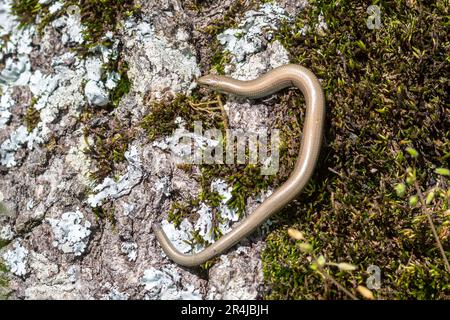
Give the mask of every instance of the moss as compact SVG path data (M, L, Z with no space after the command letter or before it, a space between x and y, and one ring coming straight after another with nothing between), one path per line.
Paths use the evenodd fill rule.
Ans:
M225 74L224 69L225 65L227 65L230 61L230 56L229 52L223 50L220 45L217 39L215 39L212 45L212 49L214 50L214 53L211 59L212 68L211 69L216 71L216 73L220 75L224 75Z
M9 241L3 240L0 239L0 249L6 246L7 244L8 246Z
M228 29L237 27L239 19L244 12L255 8L262 2L254 1L249 1L239 0L231 3L229 7L224 9L223 15L211 21L201 32L209 35L211 45L210 46L211 57L209 58L211 70L215 70L219 74L224 74L224 67L230 60L230 53L224 50L217 39L217 35Z
M128 93L132 85L127 75L128 67L127 63L121 58L122 46L117 47L117 59L111 59L107 64L103 65L102 81L106 81L107 74L116 73L120 77L115 88L111 90L109 98L110 102L105 106L101 107L85 105L83 113L79 119L84 125L84 134L85 140L88 146L84 151L89 157L97 169L89 174L92 180L98 182L115 173L117 168L125 161L125 152L127 151L129 142L135 137L136 130L130 127L130 124L116 118L110 119L111 112L118 106L123 96ZM91 139L93 143L88 143Z
M99 182L116 171L117 166L125 160L125 153L128 149L128 145L134 135L134 130L121 122L116 118L113 119L104 121L99 124L95 124L88 122L84 129L84 135L87 146L84 153L90 157L96 168L94 172L91 173L91 178L95 181ZM88 143L91 139L93 143Z
M429 190L436 182L435 167L447 167L450 141L447 80L445 75L449 73L448 51L450 44L447 39L445 24L448 8L443 0L430 4L411 2L406 6L402 1L378 2L382 13L382 28L373 30L366 28L367 8L373 2L367 1L356 4L339 1L313 1L310 8L300 13L294 22L284 24L275 37L287 48L291 55L291 61L308 67L321 78L327 101L328 115L325 144L316 174L304 192L274 218L275 230L267 237L267 248L262 254L264 274L269 289L264 296L268 299L345 298L334 286L325 289L322 280L308 268L309 264L286 235L286 226L293 226L309 234L309 241L330 261L347 261L358 266L358 270L349 275L337 271L332 275L354 293L357 285L364 285L368 276L366 270L370 264L380 266L382 273L381 289L373 291L377 298L420 299L448 299L450 295L448 276L421 207L411 209L403 199L399 199L394 188L412 162L420 176L420 183L424 190ZM442 212L446 200L440 199L431 206L444 249L449 247L449 238ZM419 151L420 157L416 160L399 152L412 145ZM329 29L319 32L314 29L321 14ZM448 181L439 177L439 184L442 189L448 189ZM313 26L304 36L298 31L306 25ZM288 126L298 127L291 121L287 121ZM286 144L291 149L292 136ZM282 162L294 158L283 156ZM296 101L295 96L291 96L289 101Z
M115 88L111 91L110 96L111 102L115 108L116 107L117 107L123 96L129 92L131 87L131 82L128 77L127 73L128 67L126 66L124 67L123 67L118 70L119 72L120 78Z
M10 294L9 286L9 282L8 269L5 264L0 261L0 300L7 300Z
M424 259L411 261L406 265L399 266L398 275L395 281L399 289L397 293L398 297L408 299L415 299L426 300L443 298L441 293L450 291L450 285L448 279L448 274L442 272L441 268L430 259L424 258Z
M110 59L108 63L104 64L102 67L103 71L101 80L106 83L107 79L107 76L116 73L119 77L116 86L109 94L110 102L104 109L112 109L116 108L119 104L123 96L129 92L131 88L131 82L128 77L128 63L121 58L122 49L124 48L120 45L116 48L118 59ZM111 46L111 43L106 43L105 46Z
M205 164L200 165L201 175L196 177L200 185L201 192L198 197L191 198L186 202L174 200L168 214L168 220L178 226L185 217L193 221L197 218L195 213L201 202L213 208L213 236L218 240L222 235L218 226L222 219L216 210L222 199L217 193L211 191L211 182L216 179L223 179L228 185L232 186L231 198L226 205L231 209L235 209L241 217L245 214L245 207L248 198L256 196L267 190L269 186L276 186L287 179L295 162L297 150L288 151L288 145L285 145L281 152L282 158L281 173L278 177L272 176L264 176L260 174L261 166L250 164L239 165ZM141 126L148 134L150 140L171 134L176 127L175 118L180 117L187 121L187 130L192 130L194 121L202 121L203 129L212 128L223 129L227 127L226 121L220 113L203 113L197 109L193 109L191 105L215 100L213 94L200 90L195 90L190 97L179 95L174 99L164 102L152 102L149 114L144 117ZM229 28L236 27L241 14L246 11L257 7L259 3L255 1L236 1L225 10L223 16L214 20L203 31L211 36L211 56L209 68L214 70L219 74L223 74L225 65L229 62L230 56L222 47L215 36ZM294 141L298 138L299 128L295 131L290 127L281 125L285 122L286 117L277 124L281 128L282 136L291 136ZM193 244L205 244L204 239L200 239L198 233L193 233ZM190 166L179 167L188 172L192 171ZM284 111L290 108L283 99ZM295 118L298 113L290 113L291 120ZM301 97L296 96L297 103L301 103ZM297 146L298 142L293 141L290 145ZM225 137L221 143L226 144Z
M195 121L201 121L203 130L210 128L223 128L223 120L220 113L215 113L195 111L193 105L210 101L214 101L215 97L211 94L201 95L198 90L194 90L190 96L179 94L172 99L168 99L159 101L148 101L149 109L148 114L144 116L140 124L141 128L145 130L150 140L171 134L177 128L176 119L179 117L186 121L187 124L186 129L193 130Z
M102 42L104 42L103 37L107 31L116 31L122 29L120 22L132 15L139 14L140 10L139 6L135 5L133 0L73 0L65 1L62 9L53 14L48 13L50 4L40 4L38 0L13 0L12 7L12 12L18 19L22 26L37 23L38 31L42 32L47 25L55 19L67 13L68 8L72 6L77 6L80 10L81 23L86 27L82 34L87 44L82 45L79 49L83 51L93 47Z
M238 20L242 13L250 9L255 7L258 3L255 1L251 1L239 0L231 3L229 7L224 9L223 15L211 21L208 25L203 31L210 34L215 36L222 32L226 29L236 27L238 23Z
M85 40L89 43L95 43L108 31L115 31L122 26L118 23L135 13L138 9L134 4L134 0L83 0L81 1L68 1L68 5L78 5L81 11L82 23L86 28L84 35Z
M98 207L93 208L92 211L97 222L106 221L108 222L115 228L117 221L115 215L115 211L113 207L109 204L105 204L104 206Z

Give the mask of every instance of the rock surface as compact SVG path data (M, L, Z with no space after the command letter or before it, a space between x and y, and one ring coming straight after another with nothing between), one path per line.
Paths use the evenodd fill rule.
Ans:
M0 184L1 204L7 209L0 211L0 238L8 244L0 249L0 255L11 274L10 285L13 299L257 299L263 281L260 254L264 245L262 236L258 234L242 242L219 259L207 273L178 267L164 255L152 232L152 225L161 222L182 251L191 250L183 241L189 239L188 231L195 229L207 238L211 225L210 208L204 207L197 222L183 221L180 231L165 220L175 192L187 197L199 192L199 185L177 167L172 155L156 144L148 144L144 134L137 135L128 147L121 175L108 177L94 184L87 176L93 165L84 153L83 124L78 121L86 105L93 107L106 105L118 79L116 74L102 75L102 64L114 59L114 52L103 52L91 58L83 58L70 51L71 46L84 42L81 33L84 27L71 15L54 20L44 31L39 46L34 40L38 35L34 27L20 28L9 12L10 1L3 1L0 10L0 36L11 34L11 38L0 43L0 58L4 59L0 73L1 98L0 103ZM133 87L109 116L136 127L145 112L144 100L149 97L156 100L175 93L190 93L198 76L209 71L202 68L209 44L198 31L221 14L231 1L212 4L202 14L191 11L175 0L141 1L143 16L124 21L124 32L109 36L124 45L124 60L129 64L128 75ZM243 13L238 28L226 30L217 38L233 56L225 73L240 79L251 79L290 60L281 43L272 40L270 31L306 4L293 1L281 1ZM225 106L232 127L257 129L271 125L269 106L229 98ZM30 130L24 125L23 115L32 98L39 116L36 126ZM114 214L114 224L96 217L95 209L106 203ZM226 222L221 228L225 233L238 217L223 204L221 210ZM228 186L218 183L217 187L226 193ZM51 10L62 10L55 2Z

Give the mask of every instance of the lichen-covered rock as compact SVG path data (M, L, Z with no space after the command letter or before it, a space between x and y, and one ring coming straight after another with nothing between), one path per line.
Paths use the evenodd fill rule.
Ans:
M0 240L3 240L8 241L13 239L14 235L13 231L12 230L10 225L4 225L0 230Z
M222 45L224 45L225 49L231 53L231 62L234 63L241 62L252 55L263 50L272 39L273 33L284 19L290 19L285 13L285 10L276 4L268 3L263 5L256 11L252 10L245 13L243 19L237 28L227 29L222 33L217 36L217 38Z
M91 225L89 221L83 221L83 214L78 210L76 211L63 213L61 219L48 219L48 221L52 227L54 235L54 246L58 247L63 253L72 253L77 256L82 254L85 250L91 233L90 229Z

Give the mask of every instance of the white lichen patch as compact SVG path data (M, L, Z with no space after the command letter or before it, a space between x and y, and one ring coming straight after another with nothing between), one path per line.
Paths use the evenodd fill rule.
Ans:
M10 11L12 0L3 0L0 4L0 38L2 38L7 35L11 33L17 25L17 22L15 18L11 13Z
M19 243L17 242L13 244L13 249L6 251L3 256L4 261L10 272L18 276L24 276L28 273L27 269L28 263L28 257L29 251Z
M213 214L212 209L203 203L202 204L201 202L200 207L197 211L199 215L199 217L194 227L194 228L203 239L208 242L211 243L215 242L213 232ZM203 248L199 248L200 250Z
M56 2L49 6L49 13L52 14L53 14L59 11L63 8L64 4L62 1L56 1Z
M95 58L88 58L85 62L87 82L85 85L84 92L88 102L92 105L101 106L106 106L109 102L109 93L104 84L101 80L103 71L102 67L103 63L99 58L93 57ZM106 56L105 59L109 59ZM111 87L114 88L114 86Z
M94 194L90 195L87 200L88 204L92 207L96 207L102 204L106 200L110 200L119 198L127 194L129 194L133 187L140 183L144 175L140 155L136 146L131 146L127 152L125 152L125 157L128 163L127 172L116 180L108 177L103 180L103 182L94 188Z
M37 70L31 74L27 83L35 99L34 108L40 112L40 120L30 133L25 126L19 126L11 133L10 137L1 143L0 156L1 164L9 168L16 165L15 153L20 147L26 144L31 151L36 144L45 143L53 132L48 126L56 120L62 110L70 106L69 115L77 116L81 110L85 100L80 90L86 72L83 61L77 59L72 56L71 57L75 59L74 70L69 67L65 64L66 59L70 58L67 53L63 57L59 57L53 61L53 66L56 74L48 75L43 75L41 71ZM8 112L4 106L10 103L7 99L1 108L2 112ZM7 87L10 91L12 87ZM64 127L64 122L60 124Z
M161 269L157 269L152 267L144 271L144 275L141 279L141 284L144 285L144 289L147 291L146 296L147 299L156 300L200 300L203 298L198 289L195 289L192 285L186 284L182 284L180 280L181 280L179 273L176 268L172 266L168 266Z
M223 179L217 179L211 182L211 190L218 193L222 198L219 208L220 213L223 219L227 221L234 222L240 218L236 209L231 209L227 206L227 202L232 198L232 187L227 184ZM221 230L226 233L228 231L223 229Z
M34 26L19 27L19 23L11 13L11 0L0 3L0 60L6 55L4 67L0 72L0 130L7 126L12 116L11 109L15 104L11 96L14 86L28 86L32 94L34 102L33 106L39 113L39 120L35 128L30 132L23 126L16 127L7 139L1 142L0 157L0 164L9 168L17 166L16 151L26 144L30 151L37 145L47 142L53 130L48 127L60 117L62 111L68 111L67 117L63 117L59 127L65 127L67 119L78 117L86 101L92 105L105 106L109 101L109 91L115 88L121 76L115 72L111 72L105 75L106 80L102 81L103 64L117 58L118 39L111 39L113 44L111 48L97 47L101 53L100 57L94 56L81 60L74 52L67 52L59 56L53 57L51 63L54 73L50 74L45 74L39 69L31 71L30 55L33 49L33 37L36 33ZM62 43L68 46L83 43L83 27L80 21L80 17L75 14L66 14L53 21L51 25L62 33ZM47 36L48 32L44 32L41 47L50 49L52 40ZM52 4L48 10L55 12L62 9L62 2L58 1Z
M229 72L231 77L241 80L252 80L267 72L267 71L286 64L290 61L288 52L279 41L271 42L264 51L251 55L247 56L245 60L234 64L231 63L225 67L226 71ZM224 108L228 108L229 106L225 104Z
M61 219L47 219L51 226L53 231L54 237L53 245L65 253L72 253L79 257L85 250L89 241L91 222L84 220L83 214L78 210L75 211L63 213Z
M11 116L12 115L10 111L9 111L13 104L13 101L11 97L11 93L9 89L8 91L4 92L0 98L0 129L3 129L9 121L9 120Z
M232 195L231 193L232 189L231 187L227 185L225 181L221 179L217 179L211 182L211 192L217 192L221 198L220 205L216 209L221 218L219 226L219 230L223 235L231 231L231 224L239 220L239 216L236 209L231 209L227 206L227 202L231 199ZM195 226L195 230L202 236L204 240L210 243L214 243L215 239L212 228L213 212L212 208L203 203L202 202L198 211L199 217ZM196 251L203 249L196 247Z
M197 64L195 53L188 40L188 37L181 37L176 43L162 35L157 35L151 23L145 21L138 24L131 20L125 23L125 30L128 30L128 39L125 44L128 49L132 49L137 54L128 58L129 70L128 75L134 86L134 90L142 95L151 92L153 96L157 99L161 98L165 92L177 93L180 92L188 94L196 86L194 79L200 75L200 70Z
M109 100L109 94L101 82L96 82L91 80L86 83L85 88L85 95L88 101L91 105L101 106L105 106L108 104Z
M40 111L40 121L29 135L28 148L32 150L36 143L43 143L47 141L53 131L48 126L56 120L62 110L69 108L69 114L75 117L79 115L85 100L80 90L86 74L83 61L74 57L73 69L65 64L65 60L70 57L66 54L65 56L53 61L54 74L50 76L41 76L40 71L36 71L33 75L38 75L37 80L40 85L34 87L35 89L34 95L38 98L35 105L36 110ZM64 126L64 122L59 125Z
M14 105L11 96L11 86L16 85L26 85L30 77L30 62L29 55L32 49L32 38L35 32L35 28L31 26L23 28L19 28L19 23L11 13L12 0L5 0L0 3L0 59L4 59L4 66L0 73L0 91L2 96L0 99L0 129L4 128L10 119L11 115L10 108Z

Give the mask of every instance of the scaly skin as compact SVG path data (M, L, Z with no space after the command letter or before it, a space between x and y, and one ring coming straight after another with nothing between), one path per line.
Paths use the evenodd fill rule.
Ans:
M320 83L314 74L306 68L293 64L289 64L274 69L254 80L248 81L242 81L223 76L209 75L199 78L198 83L223 92L250 98L261 98L272 94L284 88L294 86L300 89L305 96L306 106L306 114L301 146L299 154L294 170L288 180L281 186L254 211L228 233L201 252L190 255L179 252L172 244L160 226L156 224L153 228L157 239L168 257L178 264L188 267L198 266L227 250L242 239L248 236L258 227L271 216L280 210L291 201L298 196L312 175L319 156L322 140L325 112L325 99Z

